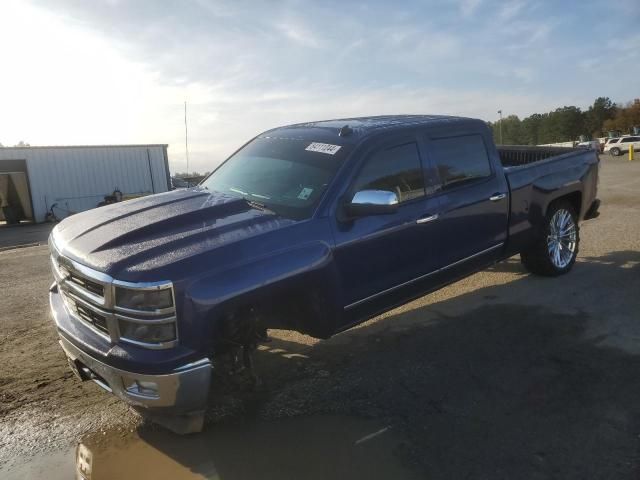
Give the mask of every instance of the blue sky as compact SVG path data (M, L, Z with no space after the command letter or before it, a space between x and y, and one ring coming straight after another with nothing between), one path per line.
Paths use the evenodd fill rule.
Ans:
M269 1L41 0L28 1L6 0L0 7L0 50L5 68L0 78L0 142L8 145L23 139L34 144L140 143L151 142L169 143L172 169L185 170L182 101L188 101L191 168L203 171L218 163L244 141L263 130L281 124L315 119L390 113L433 113L462 115L494 120L498 109L521 116L570 104L586 107L601 94L623 103L640 95L640 0L551 1L511 0L410 1L406 2Z

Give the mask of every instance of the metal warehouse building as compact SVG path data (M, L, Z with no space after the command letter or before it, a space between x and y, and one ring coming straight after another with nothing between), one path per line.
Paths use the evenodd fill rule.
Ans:
M5 213L18 214L19 218L39 222L45 221L48 212L52 211L60 219L68 215L93 208L115 191L120 191L125 197L164 192L171 188L166 144L154 144L148 145L55 146L47 147L0 147L0 203L0 220L5 220Z

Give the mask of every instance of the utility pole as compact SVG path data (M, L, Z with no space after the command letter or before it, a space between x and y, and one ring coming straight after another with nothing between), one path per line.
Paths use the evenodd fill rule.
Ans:
M502 144L502 110L498 110L497 113L498 113L500 117L499 122L499 144Z
M187 119L187 103L185 100L184 105L184 113L185 135L185 146L186 166L187 174L189 174L189 159L188 144L188 140Z

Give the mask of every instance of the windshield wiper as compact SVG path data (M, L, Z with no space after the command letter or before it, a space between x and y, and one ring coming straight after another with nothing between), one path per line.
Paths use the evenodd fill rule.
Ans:
M234 187L228 189L233 192L240 194L247 204L252 207L263 211L271 213L276 214L276 212L264 204L248 198L251 197L270 198L268 197L243 191Z
M247 204L253 208L254 208L267 212L275 214L276 212L271 209L264 204L262 203L251 200L245 197L244 199Z

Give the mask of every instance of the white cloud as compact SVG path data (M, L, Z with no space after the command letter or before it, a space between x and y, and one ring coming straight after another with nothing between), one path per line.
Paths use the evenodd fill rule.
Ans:
M534 69L527 67L517 67L512 70L515 77L525 82L532 82L535 77L535 73Z
M525 8L528 4L528 2L523 0L509 0L511 1L506 1L501 5L498 16L499 20L505 22L510 20L518 16Z
M627 52L640 52L640 33L632 33L630 34L623 34L618 38L614 40L609 40L606 45L612 50L622 51Z
M506 24L503 28L504 33L512 37L512 41L505 48L510 51L516 51L529 48L537 44L542 43L548 40L557 25L557 21L550 17L546 22L530 21L524 20L512 21Z
M468 17L472 16L476 11L482 2L482 0L460 0L459 7L460 12L463 16Z
M640 16L640 2L637 0L596 0L596 8L601 11L606 12L618 12L626 16L634 17L639 20Z
M276 24L276 28L288 39L300 46L305 47L318 48L322 46L322 41L307 27L301 23L289 20L289 21Z
M582 59L578 61L578 65L582 70L587 71L591 71L598 67L598 66L602 64L602 58L596 57L592 57L588 58Z

